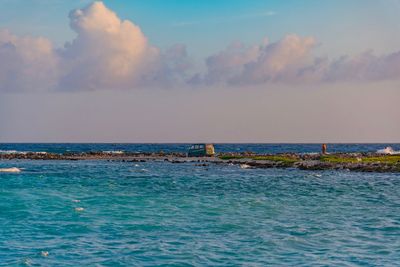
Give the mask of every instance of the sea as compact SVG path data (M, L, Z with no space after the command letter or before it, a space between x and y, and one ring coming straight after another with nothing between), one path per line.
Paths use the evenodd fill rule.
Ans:
M400 266L400 173L364 173L344 171L306 171L294 169L242 169L238 166L188 163L176 164L161 162L74 161L0 160L0 169L19 168L20 172L0 172L0 266ZM190 144L9 144L0 144L0 153L51 152L56 153L98 151L152 152L185 152ZM281 153L285 152L314 153L320 152L321 144L215 144L216 152L234 152ZM400 150L400 144L328 144L328 152L372 152L390 146L395 150Z

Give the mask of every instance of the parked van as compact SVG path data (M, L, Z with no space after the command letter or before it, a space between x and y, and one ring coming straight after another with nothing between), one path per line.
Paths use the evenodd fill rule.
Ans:
M190 146L188 153L188 157L205 157L209 156L210 157L215 155L215 152L213 144L194 144Z

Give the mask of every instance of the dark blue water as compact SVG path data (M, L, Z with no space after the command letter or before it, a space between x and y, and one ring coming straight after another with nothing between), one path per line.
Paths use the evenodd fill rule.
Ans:
M290 169L241 169L237 166L212 165L208 166L197 166L193 163L175 164L163 162L128 163L100 161L46 161L13 160L0 162L0 169L14 167L22 169L21 173L0 173L0 266L397 266L400 258L400 174L363 173L340 171L305 171ZM184 149L184 145L84 145L11 145L3 149L59 151L68 149L111 150L141 149L150 150ZM286 145L280 148L276 145L218 145L219 149L238 148L246 150L250 147L263 152L268 149L275 152L295 148L302 152L314 152L320 145ZM386 145L337 145L341 149L358 150L363 147L369 151Z
M9 143L1 144L0 142L0 151L19 151L24 152L28 151L39 152L50 152L54 153L75 152L104 151L146 152L157 152L161 151L168 152L186 152L190 144L119 144L115 143L105 144L104 143L100 144L95 143L91 144L82 144L78 143L64 144L57 144L45 143L39 144ZM282 153L286 152L307 153L320 152L321 148L321 144L215 144L216 152L242 152L249 151L257 153ZM390 146L396 150L400 150L400 144L383 144L328 144L328 150L331 152L374 152L385 147Z

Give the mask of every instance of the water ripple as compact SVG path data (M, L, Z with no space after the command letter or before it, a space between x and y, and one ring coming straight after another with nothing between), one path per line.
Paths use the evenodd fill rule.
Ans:
M162 162L142 163L138 166L128 163L96 161L68 162L0 161L0 168L10 165L25 169L20 174L0 173L0 262L0 266L20 265L41 266L80 266L84 265L127 266L150 266L165 265L188 266L225 266L229 265L256 266L277 265L315 266L396 265L400 256L400 176L396 174L372 174L326 171L318 173L298 170L258 169L243 170L235 166L210 166L206 168L189 164L171 164ZM146 168L146 172L132 171Z

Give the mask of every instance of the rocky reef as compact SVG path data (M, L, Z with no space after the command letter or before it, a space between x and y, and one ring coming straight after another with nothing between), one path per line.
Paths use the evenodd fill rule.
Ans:
M373 153L346 153L328 154L324 155L320 154L297 154L287 153L289 154L267 155L225 155L220 157L221 159L226 160L230 163L235 164L245 164L253 168L288 168L290 167L305 170L344 170L366 172L400 172L400 155L384 155Z
M0 154L0 160L104 160L128 162L164 161L172 163L185 163L194 162L200 165L219 164L230 164L239 165L245 168L296 168L304 170L344 170L364 172L400 172L400 155L385 155L374 153L358 153L312 154L299 154L295 153L273 154L257 154L249 152L239 153L221 153L214 157L197 158L193 157L187 157L185 153L165 153L161 151L157 153L127 153L123 152L119 153L99 152L69 153L64 153L60 154L54 153L37 152Z

